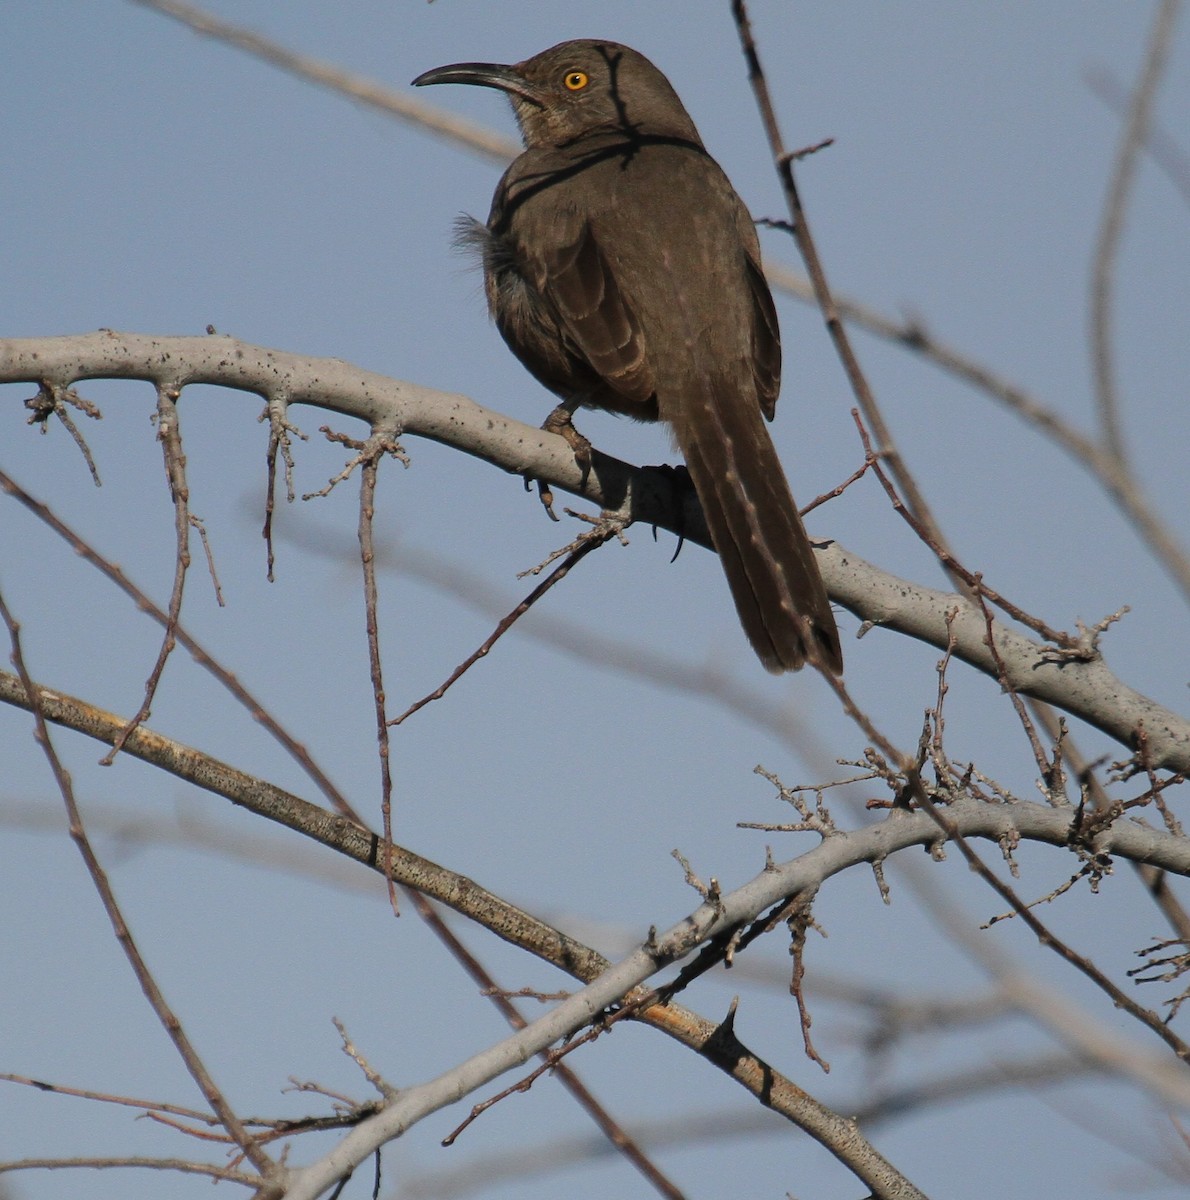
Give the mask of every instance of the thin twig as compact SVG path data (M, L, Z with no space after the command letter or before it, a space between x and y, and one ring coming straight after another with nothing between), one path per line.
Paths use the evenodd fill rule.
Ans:
M798 1011L804 1051L807 1057L820 1066L824 1073L830 1073L830 1063L822 1057L814 1046L811 1036L812 1017L806 1000L804 987L806 938L809 928L819 928L813 918L812 906L817 893L807 892L794 897L783 917L790 933L791 940L789 950L792 962L789 992L794 997Z
M174 624L174 635L198 665L209 672L294 759L335 809L363 825L343 795L313 759L306 747L290 735L256 697L228 669L223 666L180 624ZM0 488L13 497L68 543L74 552L97 569L136 604L138 609L164 627L169 627L170 617L130 580L120 567L103 556L43 503L32 496L12 478L0 469Z
M208 1176L214 1181L236 1182L259 1189L260 1177L231 1169L183 1159L136 1156L91 1157L85 1156L73 1156L68 1158L31 1158L0 1161L0 1171L7 1172L36 1169L54 1170L69 1169L115 1169L138 1168Z
M38 425L43 435L48 432L47 423L50 416L55 415L67 430L81 452L96 488L102 485L96 464L86 439L68 412L68 406L74 407L93 419L102 419L102 414L98 406L80 396L73 388L49 383L43 380L39 384L38 394L25 401L25 407L32 412L26 424Z
M628 1160L659 1194L674 1200L681 1200L683 1194L648 1156L639 1143L594 1095L578 1075L564 1062L552 1060L547 1050L538 1054L545 1065L552 1067L555 1077L593 1121L608 1143ZM423 919L481 990L492 1002L513 1029L525 1028L526 1021L508 995L447 925L431 901L415 889L406 889L406 893Z
M265 515L261 534L266 544L266 577L270 583L274 581L274 569L273 518L275 506L277 456L281 456L283 462L287 501L292 504L295 498L294 477L294 464L291 439L293 435L304 441L309 437L288 420L288 396L282 389L269 394L265 408L259 419L269 421L269 438L266 454L266 480Z
M636 1014L641 1009L652 1005L656 999L655 993L644 992L614 1011L606 1015L581 1034L568 1039L563 1046L541 1052L542 1063L527 1075L488 1098L474 1105L466 1118L440 1142L445 1147L452 1146L463 1132L480 1116L511 1095L528 1092L534 1083L543 1075L554 1070L561 1061L582 1046L590 1044L609 1030L616 1023ZM675 1189L666 1193L680 1198L682 1194Z
M396 447L392 431L374 428L371 436L361 450L362 459L358 527L365 605L365 621L370 675L374 701L381 783L381 806L383 825L384 871L393 913L398 914L396 885L393 878L392 783L389 729L379 639L373 522L379 461L387 454L395 453Z
M198 533L204 553L216 600L219 607L226 607L225 602L204 520L190 513L188 519L189 523Z
M189 538L190 524L188 487L177 406L180 390L160 383L157 389L157 437L161 444L166 474L174 510L175 536L175 571L164 634L157 658L146 682L141 706L106 755L100 761L101 765L111 765L132 732L149 717L153 700L167 661L176 644L176 629L180 616L185 583L190 564Z
M835 302L843 320L924 357L927 361L982 392L1056 444L1106 492L1183 593L1190 599L1190 557L1175 533L1153 508L1137 479L1103 447L1032 394L934 336L918 318L896 321L859 301L835 295ZM807 279L769 260L764 267L771 285L806 303L815 303L813 287Z
M865 453L865 464L871 467L895 511L934 554L950 574L966 585L967 594L982 607L987 600L1055 646L1078 655L1085 650L1085 640L1052 628L1038 618L1033 616L984 583L982 575L965 568L944 545L935 543L929 526L920 521L901 498L895 485L881 466L882 455L873 450L868 432L858 411L853 408L852 413ZM953 645L947 645L948 652L953 652ZM1002 662L997 662L997 669L1002 669Z
M1050 774L1050 762L1042 746L1034 723L1024 702L1011 682L996 643L994 616L982 590L977 590L978 601L985 617L987 636L987 644L997 668L1002 689L1009 697L1014 710L1030 744L1036 765L1043 778ZM976 576L977 580L981 589L982 577Z
M1093 261L1091 295L1091 339L1094 389L1103 444L1112 457L1126 467L1127 455L1121 423L1112 344L1111 310L1115 269L1125 216L1140 156L1147 138L1155 94L1172 44L1172 31L1180 4L1179 0L1160 0L1140 76L1131 99L1110 183Z
M1185 205L1190 209L1190 156L1173 135L1150 113L1144 148L1180 195ZM1127 119L1129 111L1129 99L1125 87L1107 67L1095 66L1086 71L1084 77L1090 91L1118 116Z
M91 845L73 790L71 778L58 756L49 732L42 704L42 691L34 683L27 670L21 647L19 626L0 594L0 618L8 629L12 648L12 660L28 700L35 724L35 739L42 748L63 800L68 815L70 835L79 850L119 943L147 1000L205 1099L242 1152L262 1176L268 1177L273 1168L272 1162L245 1127L227 1101L184 1031L181 1021L170 1007L134 940L121 911L110 882ZM133 730L119 735L126 739L134 734Z
M494 630L476 650L460 663L441 685L414 703L389 723L396 727L430 703L440 699L473 665L488 654L498 640L547 592L564 578L583 558L621 532L622 527L618 522L606 521L576 540L565 559L513 609L499 621Z
M917 520L930 531L931 544L947 549L947 542L923 495L897 448L858 360L832 294L802 205L793 170L793 156L787 152L751 29L746 0L732 0L731 6L754 93L789 210L793 236L804 263L831 339L857 401L876 437L882 457L887 461L900 491ZM958 580L957 585L963 591L966 585Z
M521 149L513 140L492 133L483 127L332 65L286 49L279 44L246 28L223 21L210 13L179 0L133 0L141 5L176 19L196 32L253 55L288 73L344 95L360 103L462 144L498 162L506 163Z

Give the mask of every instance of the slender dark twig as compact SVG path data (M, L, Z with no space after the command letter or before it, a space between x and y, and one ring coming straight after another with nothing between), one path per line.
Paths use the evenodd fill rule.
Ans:
M370 674L374 700L379 762L381 771L381 806L383 825L384 873L394 914L398 912L396 885L393 876L392 782L389 729L380 650L373 526L379 460L389 453L397 452L392 432L374 428L372 435L361 449L362 457L358 528L365 603L365 620Z
M12 648L12 659L34 717L36 740L44 752L67 811L70 834L78 849L107 914L117 940L126 956L146 998L208 1104L245 1156L263 1177L272 1174L273 1163L243 1124L222 1093L186 1034L179 1018L171 1008L139 950L125 921L111 884L90 843L69 775L56 752L44 714L42 693L28 673L21 648L20 628L0 594L0 618L8 629ZM126 741L138 731L127 727L119 735Z
M307 748L290 735L255 695L246 688L235 675L221 664L180 624L174 624L174 635L198 665L209 672L293 758L334 808L362 824L343 795L313 759ZM13 497L57 534L82 558L93 566L134 602L137 608L163 627L169 627L170 615L156 605L141 588L132 582L120 567L103 556L43 503L32 496L10 476L0 469L0 488Z
M546 1067L551 1068L555 1077L585 1111L611 1146L628 1160L659 1194L672 1200L682 1200L683 1194L649 1157L636 1139L612 1116L581 1079L566 1063L558 1060L547 1050L538 1055ZM495 1006L513 1029L525 1028L526 1021L507 994L450 929L429 899L414 889L406 889L406 893L421 916Z
M1064 650L1077 650L1081 645L1080 640L1071 635L1052 628L1038 618L1033 616L984 583L983 576L964 567L946 547L933 543L931 529L916 517L901 498L893 482L881 465L882 455L873 449L869 435L858 410L852 409L852 415L865 451L865 465L870 467L887 495L894 510L931 550L951 574L965 583L969 594L982 606L986 599L1047 641Z
M1190 156L1174 136L1151 113L1144 148L1178 192L1186 206L1190 209ZM1091 67L1084 76L1090 91L1117 115L1126 119L1129 112L1129 98L1125 88L1106 67Z
M834 299L802 204L793 169L794 156L786 150L752 31L745 0L731 0L731 11L736 24L751 83L785 196L792 224L792 233L804 263L831 339L856 399L910 510L921 524L929 530L931 544L948 550L947 542L922 493L897 448L854 350ZM956 579L957 586L966 593L967 585Z
M511 627L522 616L547 592L564 578L584 557L619 533L622 529L616 522L607 522L584 535L563 561L512 610L502 618L488 638L471 654L458 665L447 679L437 688L414 703L389 723L396 727L428 704L441 698L474 664L487 655L495 644Z

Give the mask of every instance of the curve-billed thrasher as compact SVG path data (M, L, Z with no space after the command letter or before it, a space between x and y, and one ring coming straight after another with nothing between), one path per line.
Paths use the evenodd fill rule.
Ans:
M537 379L564 400L565 416L581 405L668 423L688 467L746 634L763 664L771 671L800 669L809 652L831 671L842 672L842 656L835 622L809 543L762 415L772 420L779 386L781 352L776 314L762 271L754 223L722 171L706 151L690 118L666 77L641 54L616 43L588 40L563 43L514 66L462 62L419 75L413 84L464 83L498 88L510 96L526 147L497 186L486 230L474 222L483 247L487 297L494 320L510 348Z

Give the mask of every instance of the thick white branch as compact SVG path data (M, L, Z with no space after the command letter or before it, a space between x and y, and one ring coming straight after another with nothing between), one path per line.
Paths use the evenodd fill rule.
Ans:
M337 359L316 358L253 346L225 336L181 337L123 334L107 330L76 336L0 340L0 383L27 382L62 390L81 379L130 378L179 389L190 383L216 384L293 404L305 404L446 444L510 472L540 479L638 521L667 528L707 547L711 544L692 493L674 487L665 473L638 468L595 451L591 473L584 478L568 445L560 438L473 403L469 398L377 375ZM1082 719L1132 749L1143 727L1151 766L1190 772L1190 722L1122 683L1099 657L1076 662L996 621L996 643L1010 685L1019 692L1050 703ZM952 625L957 657L998 680L997 666L986 644L987 630L983 612L965 598L902 580L832 543L818 549L819 566L831 597L870 624L907 635L944 650L948 642L947 612L958 611Z
M593 1020L598 1014L659 971L717 935L753 921L790 895L813 893L828 877L861 863L881 861L901 849L943 841L944 836L929 814L896 812L877 825L830 836L812 850L788 862L771 867L714 905L706 903L647 945L643 945L543 1017L432 1080L406 1088L383 1111L356 1126L323 1158L290 1174L285 1200L313 1200L371 1155L381 1144L401 1135L427 1115L462 1098ZM1078 1053L1129 1076L1163 1103L1181 1107L1190 1106L1190 1073L1167 1054L1122 1038L1072 1008L1049 1027ZM965 799L945 808L947 818L962 835L996 839L1014 832L1048 841L1066 836L1072 813L1035 804L996 805ZM1119 821L1094 842L1097 850L1158 854L1165 864L1180 863L1181 874L1190 871L1190 841Z

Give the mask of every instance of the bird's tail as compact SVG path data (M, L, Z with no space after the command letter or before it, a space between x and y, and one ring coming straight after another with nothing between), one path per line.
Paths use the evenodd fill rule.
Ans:
M743 629L764 667L773 672L799 669L808 657L807 638L819 662L838 675L843 672L842 655L837 626L802 522L757 401L705 378L689 382L680 395L660 396L660 417L669 423L686 462L732 594Z

